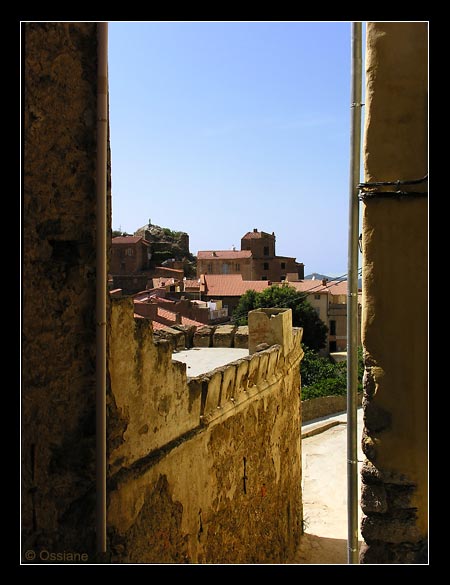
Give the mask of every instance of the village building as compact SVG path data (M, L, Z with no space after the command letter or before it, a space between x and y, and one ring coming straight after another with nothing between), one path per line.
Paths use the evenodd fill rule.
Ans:
M328 328L326 348L320 353L327 354L332 354L338 352L346 352L347 348L347 309L348 287L347 280L324 280L306 279L299 281L289 282L289 286L293 287L300 292L306 293L308 301L316 311L318 315ZM361 321L361 292L358 293L359 324ZM361 345L361 333L359 327L358 332L358 345Z
M295 274L298 279L304 278L304 263L297 263L295 257L277 256L275 249L276 238L274 233L270 234L256 228L246 233L241 240L241 250L215 250L199 251L197 255L197 277L202 274L215 275L240 274L244 280L264 280L272 282L280 282L286 279L288 273Z

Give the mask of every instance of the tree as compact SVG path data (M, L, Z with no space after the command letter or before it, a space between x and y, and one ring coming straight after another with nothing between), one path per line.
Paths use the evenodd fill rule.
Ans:
M347 394L347 365L346 361L336 363L328 357L321 357L303 344L304 356L300 363L300 367L302 394L302 400L320 397L320 396L343 395ZM362 392L362 381L364 370L364 366L362 348L358 348L358 392Z
M250 310L261 308L292 308L292 314L293 326L303 328L303 341L306 346L313 350L317 351L325 347L328 328L318 316L315 310L306 299L306 294L296 291L292 286L282 286L272 285L260 293L250 290L243 294L233 314L235 321L239 324L247 324L247 315Z

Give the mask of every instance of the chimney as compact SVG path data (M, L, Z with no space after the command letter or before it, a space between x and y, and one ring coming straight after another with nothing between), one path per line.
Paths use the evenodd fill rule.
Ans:
M327 286L328 279L324 278L323 280L322 278L322 284L323 286Z
M182 321L181 314L177 312L176 314L175 312L175 323L178 324L182 324Z
M254 233L257 233L258 231L257 227L256 229L255 227L253 230Z

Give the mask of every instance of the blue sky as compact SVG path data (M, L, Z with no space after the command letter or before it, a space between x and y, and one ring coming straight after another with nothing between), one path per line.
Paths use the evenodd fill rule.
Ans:
M350 22L110 22L109 27L109 67L112 170L113 228L132 232L148 222L189 233L191 253L196 254L198 250L239 248L241 236L254 228L276 234L276 254L294 256L305 265L305 273L319 272L334 276L347 273L348 201L350 103Z

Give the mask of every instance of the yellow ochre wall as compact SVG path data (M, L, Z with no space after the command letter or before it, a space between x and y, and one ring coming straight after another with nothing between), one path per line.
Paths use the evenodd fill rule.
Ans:
M428 412L427 356L428 352L427 325L428 314L427 235L428 200L426 196L398 197L394 195L366 199L362 204L363 287L362 339L365 355L363 450L367 458L362 469L362 534L365 541L360 556L361 563L424 563L427 558ZM372 182L420 179L427 174L428 119L427 114L427 54L428 36L427 23L378 23L367 24L364 168L366 182ZM427 191L427 181L414 185L378 187L378 191Z

